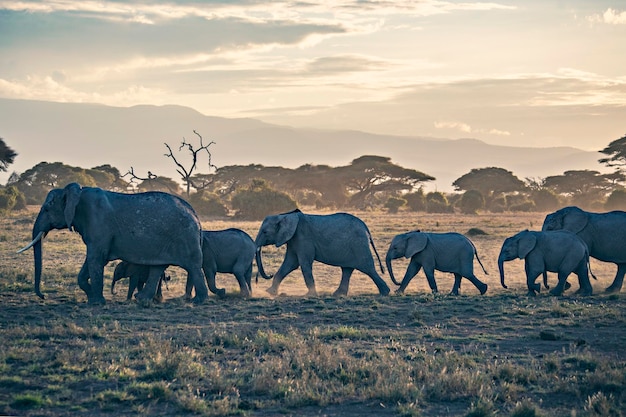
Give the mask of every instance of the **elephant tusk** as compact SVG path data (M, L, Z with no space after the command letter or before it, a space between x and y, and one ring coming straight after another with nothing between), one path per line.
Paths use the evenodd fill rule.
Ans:
M23 248L17 251L16 253L18 254L23 252L27 250L37 243L39 241L40 241L45 234L42 230L30 243Z

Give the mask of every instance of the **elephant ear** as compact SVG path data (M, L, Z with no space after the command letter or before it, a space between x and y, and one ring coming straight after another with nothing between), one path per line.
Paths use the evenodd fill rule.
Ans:
M81 189L80 185L76 183L69 183L64 189L65 204L64 215L66 224L70 231L72 231L72 223L74 219L76 208L80 199Z
M536 236L532 233L524 233L520 238L518 244L518 257L523 260L534 248L536 244L537 240Z
M568 230L574 233L578 233L582 231L587 225L588 221L588 216L586 212L577 207L570 207L565 209L562 215L562 219L563 229Z
M299 218L297 213L291 213L280 216L282 217L279 221L277 225L276 240L275 246L280 247L292 238L295 233L298 224Z
M410 258L414 255L424 250L428 242L428 238L426 234L418 232L413 234L407 238L407 243L405 255L406 258Z

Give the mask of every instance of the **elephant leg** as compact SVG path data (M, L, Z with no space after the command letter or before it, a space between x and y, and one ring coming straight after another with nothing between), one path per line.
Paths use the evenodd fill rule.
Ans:
M379 294L385 296L389 294L390 290L387 284L377 272L374 266L372 264L371 270L367 271L362 271L372 279L379 290ZM348 280L349 283L349 277Z
M200 304L205 302L208 298L208 292L207 283L203 271L201 267L191 268L187 270L188 274L188 282L190 279L192 283L195 290L195 295L192 301L195 304ZM217 289L215 286L210 290L218 296L221 297L225 296L226 292L225 289Z
M166 274L162 273L159 277L159 279L156 293L153 299L154 301L158 303L162 303L163 301L162 288L163 280L165 275Z
M580 264L579 268L575 271L574 271L578 278L579 288L576 292L577 296L578 295L588 296L593 294L593 289L590 282L589 277L589 273L586 260L585 262ZM567 277L566 282L567 284Z
M79 287L83 290L88 297L92 290L91 286L89 282L89 271L86 260L85 261L80 270L77 278Z
M466 277L479 291L481 295L485 294L488 288L488 285L480 280L473 274ZM455 275L455 280L456 278L456 273ZM460 277L459 280L460 282Z
M317 296L315 284L312 271L312 261L301 264L301 271L303 275L304 279L306 285L308 290L307 292L307 296Z
M149 306L153 299L156 297L158 285L161 279L161 275L164 271L164 267L158 266L149 266L148 278L146 283L142 290L138 292L135 296L136 298L142 306Z
M283 262L274 276L272 280L272 285L266 290L269 294L274 296L278 294L278 289L283 279L290 273L296 269L299 265L297 257L289 252L288 251Z
M246 297L250 297L250 289L248 281L251 277L251 273L250 276L246 276L247 271L243 272L239 269L236 269L233 273L235 276L237 280L240 287L240 292L241 296Z
M434 275L434 268L424 268L424 271L427 278L427 280L433 294L438 293L438 290Z
M454 273L454 282L453 287L450 293L450 295L459 295L459 291L461 286L461 280L462 276L460 274L456 273Z
M252 287L251 283L252 283L251 279L252 275L252 264L251 262L244 274L245 281L247 285L250 297L252 294Z
M131 275L129 279L129 286L127 294L127 300L131 300L133 295L135 291L135 289L141 290L143 288L143 284L140 289L139 286L139 280L137 276L135 275Z
M102 305L106 303L103 294L104 288L103 277L104 267L106 263L87 255L87 262L89 275L91 282L91 291L88 295L88 304L98 304Z
M569 272L565 273L566 272L559 271L558 274L558 281L557 286L550 290L550 294L552 295L559 296L563 294L565 286L565 284L569 275Z
M421 264L413 260L411 260L408 266L400 286L396 291L396 293L403 293L406 288L415 275L419 272L422 267Z
M620 292L623 285L624 277L626 273L626 264L617 264L618 267L616 275L612 284L608 287L604 290L609 293Z
M206 269L204 270L204 274L206 278L206 282L209 290L213 293L221 297L225 296L226 292L225 289L221 289L217 288L215 278L217 273L215 269L212 268L208 270Z
M342 273L341 281L339 286L333 294L335 296L344 296L348 294L349 286L350 282L350 278L355 268L341 267Z

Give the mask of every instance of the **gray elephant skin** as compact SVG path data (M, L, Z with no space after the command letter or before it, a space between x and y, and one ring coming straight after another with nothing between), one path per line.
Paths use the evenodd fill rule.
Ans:
M540 284L535 282L538 276L546 272L556 272L558 276L558 285L549 292L554 295L561 295L566 287L568 276L572 273L577 275L580 288L578 292L582 295L591 295L593 291L589 279L589 253L585 242L575 234L567 231L532 231L524 230L506 239L503 243L498 259L498 264L502 286L506 289L504 274L504 262L519 258L525 260L525 270L529 297L533 296L540 292Z
M560 209L553 213L547 215L541 229L545 231L556 230L567 230L577 234L587 245L590 256L604 262L616 263L617 271L613 282L605 291L610 293L617 292L621 290L626 272L626 211L614 211L603 213L596 213L588 212L574 206Z
M252 293L251 280L253 264L255 257L256 247L252 238L245 231L235 228L230 228L225 230L211 231L203 231L202 236L203 270L209 287L216 287L215 278L217 273L226 273L233 274L237 280L240 288L240 294L245 297L249 297ZM191 296L191 288L189 280L187 286L187 297ZM225 290L219 289L220 295L225 295Z
M113 277L111 284L111 294L115 295L115 285L120 280L127 277L129 278L129 286L127 294L127 300L131 300L135 290L142 290L146 283L148 282L150 267L136 264L129 263L125 261L121 261L115 266ZM159 302L163 302L162 291L162 283L170 280L169 276L165 274L166 265L164 266L161 275L154 301Z
M261 257L261 247L273 244L277 247L287 244L285 258L273 278L272 285L266 290L269 294L276 295L281 282L291 272L300 266L309 294L313 296L317 294L312 271L313 262L318 261L328 265L340 267L342 271L341 282L334 294L336 296L347 295L351 276L355 269L367 275L373 280L381 295L388 295L391 290L377 272L370 249L371 245L383 271L382 263L374 245L369 229L361 219L348 213L338 213L327 215L312 215L303 213L297 209L291 212L267 216L263 221L255 240L257 251L257 266L262 277L272 279L264 271Z
M451 294L458 295L461 284L461 278L464 277L474 284L482 295L487 291L488 286L474 275L473 263L475 256L486 275L487 273L478 256L475 246L468 238L461 234L452 232L448 233L427 233L419 231L413 231L396 235L390 244L386 257L386 264L392 281L399 286L397 292L402 293L416 274L423 268L432 292L437 294L438 290L434 275L435 270L454 274L455 279ZM411 259L401 283L396 281L392 267L392 260L403 257Z
M202 303L208 298L208 292L202 270L201 225L192 207L181 198L162 192L127 194L106 191L99 188L84 187L72 182L62 189L54 189L49 192L34 223L31 243L18 252L34 247L35 291L39 297L44 298L40 290L42 266L42 238L52 229L67 229L78 232L86 246L86 258L78 275L78 285L86 293L89 304L104 304L103 287L103 267L110 261L120 259L131 263L150 266L150 273L147 284L137 297L140 301L150 302L155 296L163 265L174 265L185 269L195 288L194 303Z

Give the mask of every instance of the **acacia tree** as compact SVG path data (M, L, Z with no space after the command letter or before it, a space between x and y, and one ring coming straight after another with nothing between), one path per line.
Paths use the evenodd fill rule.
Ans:
M598 152L608 155L608 157L599 159L599 162L604 164L610 167L614 166L621 170L621 167L626 166L626 134L624 136L618 139L613 141L606 147Z
M489 167L485 168L472 169L469 173L463 175L452 183L456 191L462 191L477 190L485 197L492 197L500 193L520 192L525 191L526 187L524 182L517 177L510 171L496 167Z
M565 172L561 175L546 177L544 181L544 187L551 189L558 194L562 194L571 198L573 203L588 204L596 201L603 200L606 195L614 186L611 180L597 171L589 170L571 170Z
M2 138L0 138L0 171L5 172L7 171L9 165L13 163L17 153L7 146Z
M366 155L353 160L349 166L334 169L335 178L343 183L350 194L351 204L356 207L361 207L371 202L376 193L392 196L402 191L411 191L418 188L419 184L426 181L434 180L434 177L419 171L402 167L392 163L390 157L372 156Z

